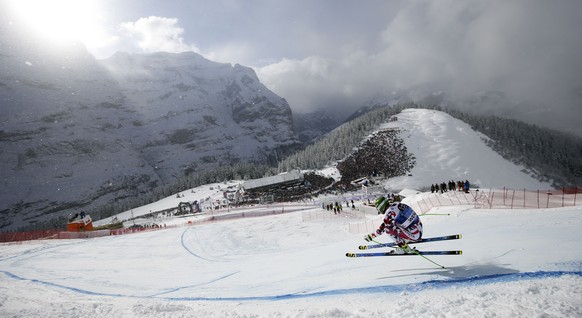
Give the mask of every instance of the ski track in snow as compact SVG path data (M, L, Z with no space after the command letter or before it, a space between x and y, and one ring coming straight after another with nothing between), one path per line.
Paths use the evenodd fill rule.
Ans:
M186 251L192 255L203 260L213 262L215 261L201 256L194 252L185 242L185 237L186 233L191 229L189 228L188 228L184 230L181 236L181 244Z
M309 293L303 293L285 294L266 296L242 297L161 297L159 296L187 288L200 286L204 284L178 287L170 290L149 296L135 296L123 294L113 294L96 292L89 290L77 288L35 279L29 279L19 276L7 271L0 271L3 274L15 280L26 281L51 287L64 289L81 294L95 296L104 296L122 298L158 299L180 301L271 301L304 298L338 295L365 294L390 293L415 292L430 289L439 289L464 286L469 285L473 286L500 283L514 282L526 280L554 278L569 275L582 277L582 271L544 271L494 274L481 276L479 275L468 277L440 280L431 280L413 284L383 285L372 287L340 289ZM217 278L206 283L207 284L229 277L238 273L233 271L233 273Z
M70 241L41 241L17 245L0 246L0 316L22 317L35 316L70 317L73 311L87 317L119 316L128 317L361 317L379 316L384 317L581 317L582 238L579 230L582 223L582 207L516 210L512 209L479 209L473 206L433 207L433 212L446 212L447 217L422 215L426 236L462 233L464 239L453 242L435 242L426 249L452 248L467 251L460 256L445 256L447 269L436 268L419 258L409 257L392 261L380 257L363 260L345 258L345 254L360 245L363 234L350 232L348 226L363 219L336 218L304 220L300 211L305 208L287 204L283 206L270 206L265 210L296 212L256 218L231 219L227 221L120 236ZM492 150L481 146L477 135L472 140L456 141L457 130L467 126L437 111L407 110L391 125L416 123L425 129L424 133L416 129L408 130L407 146L424 166L419 165L413 176L391 179L390 184L396 188L413 189L451 178L468 179L484 186L519 184L519 189L547 189L546 185L522 174L521 168L501 162L502 158L488 154ZM221 196L214 184L182 192L181 197L171 196L158 202L120 214L119 220L178 205L179 201ZM444 137L449 161L432 160L431 151L418 142ZM415 191L405 195L405 203L422 200L425 194ZM180 227L189 218L159 221ZM422 125L434 115L439 125ZM413 306L385 306L391 300ZM377 216L365 215L366 221L378 224ZM452 176L460 164L467 173ZM457 156L472 155L459 161ZM317 203L312 210L321 211ZM416 302L409 302L411 293Z
M178 291L183 289L195 287L199 287L204 285L213 283L220 280L227 278L240 272L241 271L238 271L222 276L204 283L186 286L174 288L170 290L153 295L148 298L160 298L158 296ZM169 299L175 299L173 298L166 298Z

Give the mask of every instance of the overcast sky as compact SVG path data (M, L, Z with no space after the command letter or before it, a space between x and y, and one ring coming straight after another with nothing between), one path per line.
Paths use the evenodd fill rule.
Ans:
M549 102L558 98L567 99L569 108L582 108L582 0L485 0L468 1L446 0L430 1L402 0L180 0L87 0L85 8L91 8L88 16L76 25L92 21L91 31L81 35L90 51L98 58L106 58L116 51L139 52L167 51L171 52L194 51L213 61L242 64L254 68L262 81L271 89L288 101L293 109L300 112L323 107L357 107L370 98L389 95L393 92L421 87L446 91L459 96L467 96L479 91L495 89L506 91L511 98ZM63 0L73 13L84 10L69 0ZM53 7L59 0L50 0ZM20 3L32 0L13 0Z

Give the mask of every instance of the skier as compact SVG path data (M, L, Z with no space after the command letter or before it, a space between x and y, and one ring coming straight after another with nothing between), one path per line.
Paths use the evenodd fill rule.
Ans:
M376 236L381 235L385 232L399 245L393 252L399 254L409 253L412 252L407 243L411 242L415 242L421 239L423 230L423 226L417 213L409 206L403 203L397 202L390 205L389 201L385 197L381 196L375 200L375 206L379 213L386 213L383 221L375 232L367 235L363 238L368 242L373 241Z

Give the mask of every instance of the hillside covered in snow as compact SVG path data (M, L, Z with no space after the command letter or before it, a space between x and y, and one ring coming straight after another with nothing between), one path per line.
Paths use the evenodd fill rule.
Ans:
M473 189L479 188L483 190L506 188L545 192L553 188L550 183L540 182L523 168L506 160L485 144L483 135L473 130L465 123L441 111L422 109L407 109L396 116L397 120L388 122L378 127L378 131L389 129L396 129L403 140L407 150L416 158L416 163L408 175L378 180L378 184L370 189L376 193L397 193L403 190L428 191L431 184L446 182L450 180L469 180ZM116 216L118 220L126 220L154 212L177 207L181 201L202 202L203 208L211 206L215 200L224 200L224 192L228 187L235 188L243 183L243 180L232 180L228 182L210 184L186 190L156 202L127 211ZM326 169L315 171L318 173L339 180L343 178L334 164ZM113 216L97 222L103 224L111 221Z
M364 244L363 235L378 226L382 217L370 212L362 189L343 195L356 197L354 210L347 208L339 215L321 208L321 202L339 200L337 195L320 196L309 201L236 208L204 209L202 213L177 217L140 218L150 212L177 206L178 202L223 198L223 189L241 182L234 180L190 189L151 204L114 216L127 225L156 223L162 227L140 233L79 240L44 240L2 245L0 249L0 315L69 317L71 313L86 317L118 316L133 317L366 317L370 316L399 317L441 316L447 317L500 316L529 317L533 316L572 317L581 316L582 240L577 230L582 224L580 204L548 209L489 209L473 204L435 207L421 215L425 237L462 233L460 240L416 244L419 250L463 250L463 255L421 257L417 256L346 258L346 252L358 252L358 246ZM467 178L482 187L511 187L544 190L548 186L533 179L518 166L508 163L483 144L481 135L472 131L463 123L441 112L429 110L407 110L379 129L399 129L407 145L418 161L409 176L385 180L372 197L400 188L408 195L403 201L414 206L430 196L448 196L417 190L434 182ZM337 169L330 167L318 172L340 179ZM103 225L113 221L109 218L94 222ZM379 241L389 241L388 237L380 236Z
M428 257L442 268L416 255L408 256L364 258L345 258L345 252L358 252L358 245L365 244L362 233L349 231L350 225L368 221L377 225L380 217L347 210L341 216L324 211L317 205L301 212L293 212L293 204L288 204L283 214L280 206L257 207L235 212L250 214L264 212L278 215L244 218L229 218L224 221L187 225L196 218L175 218L176 227L141 233L80 240L43 240L0 246L0 316L35 316L68 317L72 315L87 317L119 316L130 317L371 317L418 317L427 316L460 317L488 316L519 317L545 316L552 317L576 317L582 315L582 242L578 230L582 223L580 207L533 210L500 210L476 209L470 206L441 207L422 217L426 237L462 233L461 240L416 244L419 250L463 250L463 255ZM321 218L304 218L317 213ZM377 239L385 243L389 239L382 236Z
M0 196L0 230L13 230L21 226L63 215L70 209L91 209L152 193L157 188L162 187L188 175L222 166L248 162L260 164L273 163L281 150L298 144L292 130L293 122L290 108L286 101L269 90L261 83L252 69L244 66L213 62L193 52L178 53L127 54L119 53L105 60L97 60L79 43L62 47L46 46L44 42L14 25L0 27L0 99L2 106L0 113L0 168L2 172Z

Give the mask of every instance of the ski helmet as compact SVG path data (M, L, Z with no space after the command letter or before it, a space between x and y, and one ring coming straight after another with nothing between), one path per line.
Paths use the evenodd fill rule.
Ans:
M379 197L375 200L375 206L378 211L382 213L385 213L386 210L389 205L389 201L383 196Z

